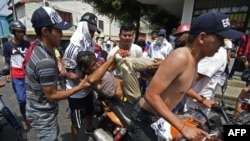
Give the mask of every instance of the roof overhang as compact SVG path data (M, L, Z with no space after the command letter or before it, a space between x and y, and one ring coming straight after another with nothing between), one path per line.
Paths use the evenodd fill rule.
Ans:
M178 18L181 18L182 16L184 1L185 0L136 0L139 2L145 4L154 4L160 6L162 8L166 11L170 13Z

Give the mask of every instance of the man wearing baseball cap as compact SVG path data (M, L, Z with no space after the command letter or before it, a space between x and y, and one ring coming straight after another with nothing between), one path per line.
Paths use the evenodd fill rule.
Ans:
M244 33L231 29L230 21L228 16L222 13L207 13L200 16L192 22L190 32L190 34L198 34L202 32L204 32L210 34L215 34L220 36L224 38L232 39L236 39L241 37L243 34Z
M95 44L93 39L95 32L100 33L100 29L96 26L98 21L97 16L92 13L88 12L86 12L86 13L82 15L80 21L77 26L77 28L70 39L70 43L67 47L63 56L63 61L65 64L66 71L69 77L67 78L66 85L66 89L71 89L75 86L77 86L79 82L78 81L79 76L77 76L76 71L76 62L79 51L87 51L94 52ZM88 134L92 134L93 130L94 130L93 125L93 114L94 110L93 103L93 95L91 89L92 88L85 88L80 91L76 92L68 98L68 101L71 112L71 123L72 121L71 129L72 141L77 141L79 136L78 137L78 132L82 125L81 123L83 123L83 119L86 119L86 128L85 133Z
M57 91L57 82L59 78L59 73L54 52L54 48L60 47L61 38L63 37L62 30L70 29L71 25L62 19L58 13L53 9L49 7L40 7L34 11L31 19L32 25L35 31L38 38L35 42L35 47L33 49L26 67L25 82L27 96L26 100L27 100L26 108L27 118L30 122L32 127L36 129L38 133L38 137L40 141L56 141L59 131L59 127L57 122L58 106L58 101L66 98L78 91L89 86L86 80L79 80L80 82L77 86L69 90L61 91Z
M196 78L197 70L197 63L203 58L207 56L213 56L224 43L224 38L231 38L233 39L241 37L242 33L231 29L229 19L225 14L219 13L206 13L196 18L191 24L191 29L186 46L176 49L162 62L147 88L145 96L138 101L135 105L134 110L132 113L133 129L136 134L136 141L148 141L157 140L162 137L166 140L175 140L178 138L170 133L172 127L178 130L183 137L189 140L203 140L204 138L211 139L208 133L198 128L185 125L172 111L191 87ZM159 126L165 124L169 126ZM165 123L161 123L164 119Z
M81 21L86 21L88 24L89 28L93 31L99 32L97 33L100 34L101 32L101 31L97 26L98 19L97 16L92 13L88 12L87 12L83 15L82 16L80 20Z

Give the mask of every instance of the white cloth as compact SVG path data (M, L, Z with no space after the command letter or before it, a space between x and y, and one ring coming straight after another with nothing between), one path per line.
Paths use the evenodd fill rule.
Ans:
M224 39L225 44L224 48L227 49L232 49L233 47L233 45L232 41L228 39Z
M173 139L171 132L171 124L164 119L162 118L159 119L153 123L151 124L151 128L153 128L158 138L158 141L172 141Z
M70 44L74 44L72 45L77 46L79 47L79 51L89 51L94 52L94 42L89 33L88 28L88 23L86 21L83 21L79 22L76 30L73 34L70 40Z
M166 39L161 39L159 36L156 41L157 42L154 42L150 45L148 53L148 56L151 58L156 58L165 59L168 55L170 53L173 51L173 47L172 46ZM161 40L163 41L158 41Z
M201 95L207 99L214 99L214 97L217 85L221 82L222 76L224 76L224 71L227 64L227 53L225 49L226 48L221 47L217 53L212 57L206 57L201 60L198 64L198 73L199 73L206 76L197 81L193 87L192 88L193 90ZM185 102L185 107L184 111L187 111L188 108L193 108L198 107L206 114L208 114L210 110L210 109L206 107L202 104L198 102L190 96L186 95L187 97L186 104Z
M77 56L79 51L89 51L94 52L94 44L93 40L90 35L88 29L88 23L85 21L81 21L78 25L76 30L73 34L70 40L70 43L66 49L63 58L64 62L67 69L75 69L77 64L76 62ZM83 98L87 96L90 92L90 88L86 88L70 96L72 98ZM79 84L69 79L67 80L66 81L66 89L71 89Z

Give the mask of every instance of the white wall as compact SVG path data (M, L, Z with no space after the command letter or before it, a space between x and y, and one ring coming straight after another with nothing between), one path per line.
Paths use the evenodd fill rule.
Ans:
M72 13L73 23L75 26L78 23L81 17L84 13L89 12L94 13L94 10L92 6L86 3L84 3L80 1L65 1L57 2L49 1L50 6L60 10L70 12ZM117 21L113 21L110 25L110 21L108 17L106 16L98 15L100 14L95 13L97 16L99 20L103 20L104 22L104 29L103 34L106 36L114 36L118 37L120 25ZM34 11L39 7L43 5L42 1L41 3L26 3L25 6L25 10L21 10L16 12L18 13L20 12L25 13L24 22L26 25L28 33L29 31L33 32L34 30L31 23L31 18ZM64 32L70 33L73 33L75 29L76 28L71 28L70 30Z

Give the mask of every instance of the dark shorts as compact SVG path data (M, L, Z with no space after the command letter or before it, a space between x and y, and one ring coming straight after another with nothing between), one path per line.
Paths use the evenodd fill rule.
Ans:
M69 107L71 111L71 117L72 125L80 128L82 123L82 121L86 116L93 115L94 110L93 99L93 95L91 92L87 97L81 98L68 98L69 106Z

